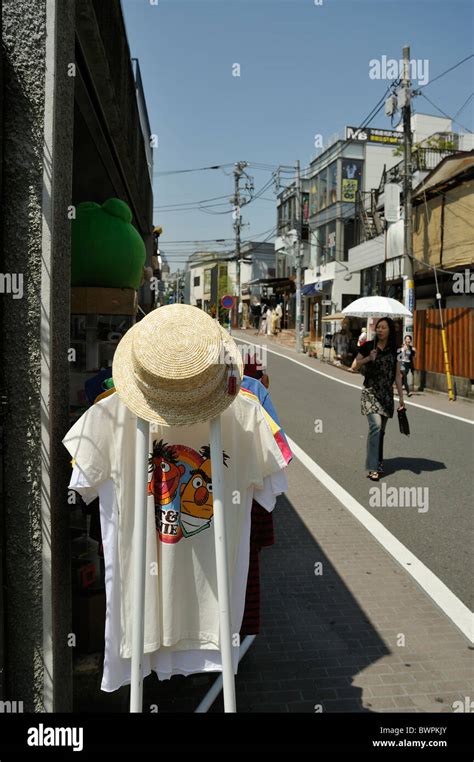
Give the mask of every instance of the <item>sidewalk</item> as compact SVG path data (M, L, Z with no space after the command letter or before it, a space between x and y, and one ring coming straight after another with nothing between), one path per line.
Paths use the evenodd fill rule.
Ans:
M264 551L262 555L264 632L258 637L242 662L237 681L239 711L314 712L321 706L322 711L385 712L453 712L452 703L472 695L473 661L472 646L408 575L377 542L298 461L294 460L288 470L290 489L275 511L276 546ZM321 562L322 574L315 574L315 565Z
M349 512L295 459L288 468L289 494L280 498L274 513L276 544L261 553L262 587L262 630L241 662L236 682L238 712L452 712L455 700L464 704L472 694L473 671L472 646L430 599ZM160 712L193 712L216 678L214 674L174 678L161 684L153 674L145 680L144 712L156 703ZM128 711L128 688L124 688L114 694L102 694L97 690L100 676L98 672L80 683L75 711ZM223 711L222 693L209 711Z

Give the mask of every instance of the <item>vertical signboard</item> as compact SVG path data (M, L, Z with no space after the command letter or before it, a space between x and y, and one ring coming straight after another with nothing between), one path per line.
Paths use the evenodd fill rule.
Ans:
M355 203L356 198L357 191L362 190L362 172L363 162L362 160L346 158L342 160L342 185L341 200L345 202Z

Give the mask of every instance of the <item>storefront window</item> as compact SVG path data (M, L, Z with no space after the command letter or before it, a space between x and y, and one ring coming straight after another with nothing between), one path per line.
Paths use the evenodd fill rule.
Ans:
M333 162L328 169L328 192L327 190L328 199L327 203L330 205L336 203L337 199L337 162Z
M308 224L309 214L309 193L303 193L302 196L302 221L303 225L307 225Z
M326 236L327 256L326 261L329 262L334 261L336 257L336 221L334 220L326 225Z
M362 171L363 163L361 160L353 159L343 159L342 164L342 187L341 200L344 202L348 202L355 203L358 192L362 190Z
M316 229L316 241L317 263L318 268L326 263L326 232L327 226L323 225Z
M361 296L372 296L383 295L383 265L377 265L375 266L361 271Z
M311 184L310 191L310 216L315 215L317 210L317 184L314 179Z
M318 175L318 210L324 209L327 205L327 168Z

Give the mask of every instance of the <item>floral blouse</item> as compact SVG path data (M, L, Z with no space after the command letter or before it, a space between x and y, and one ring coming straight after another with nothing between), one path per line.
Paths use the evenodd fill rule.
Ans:
M397 357L388 346L383 350L379 349L376 360L362 366L362 371L365 377L361 397L361 413L365 415L376 413L391 418L394 413L394 406L393 385L395 380ZM374 347L374 341L370 341L359 347L359 353L366 358Z

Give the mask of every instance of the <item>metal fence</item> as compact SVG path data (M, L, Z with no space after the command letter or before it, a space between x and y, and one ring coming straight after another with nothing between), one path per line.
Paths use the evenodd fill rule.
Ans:
M474 356L471 349L474 344L474 309L467 308L450 308L441 310L446 331L449 358L452 375L469 379L474 379ZM415 366L417 370L427 372L444 373L443 351L441 335L441 321L438 309L415 310L414 321L414 345L417 351Z

